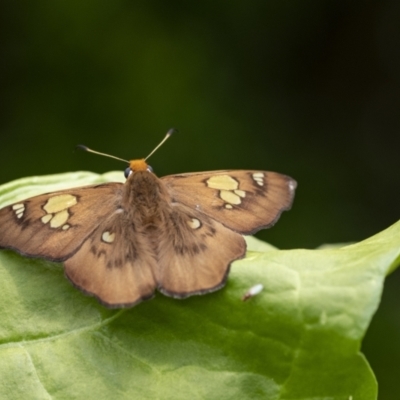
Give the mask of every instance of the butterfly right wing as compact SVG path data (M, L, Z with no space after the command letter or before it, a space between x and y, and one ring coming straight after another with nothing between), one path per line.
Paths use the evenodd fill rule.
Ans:
M174 202L182 203L205 214L226 226L228 228L245 235L253 234L259 230L271 227L278 219L282 212L290 209L293 201L296 186L296 182L291 177L274 172L251 170L224 170L172 175L161 178Z

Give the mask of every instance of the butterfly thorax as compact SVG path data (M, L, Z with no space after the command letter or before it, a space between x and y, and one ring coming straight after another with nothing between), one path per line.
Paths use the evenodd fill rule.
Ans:
M148 171L137 171L131 173L126 182L123 201L124 207L131 215L134 220L139 220L143 225L152 224L159 218L163 207L165 207L170 201L170 196L157 176Z

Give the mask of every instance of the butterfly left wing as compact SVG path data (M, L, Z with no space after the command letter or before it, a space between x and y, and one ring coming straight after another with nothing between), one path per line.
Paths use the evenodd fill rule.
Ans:
M29 257L42 257L52 261L63 261L66 275L79 289L98 298L101 302L110 307L117 307L133 305L152 296L157 285L154 278L155 264L153 253L146 238L140 235L133 234L132 222L127 219L126 211L123 207L123 185L119 183L107 183L54 192L33 197L7 206L0 210L0 248L9 248Z
M88 186L48 193L23 200L0 209L0 248L9 248L15 250L24 255L34 257L42 257L54 261L62 261L73 254L81 245L85 239L98 225L100 220L118 209L123 185L119 183L108 183L104 184Z
M133 306L141 301L152 297L157 286L155 274L157 267L151 240L141 231L141 226L135 226L127 216L127 212L119 212L105 218L93 233L87 238L79 249L70 257L64 261L65 274L76 287L86 293L94 296L107 307L114 308Z
M228 228L243 234L252 234L261 229L270 227L276 222L283 211L290 209L293 201L295 189L297 185L295 180L285 175L273 172L250 170L226 170L172 175L161 178L168 190L173 202L178 202L197 210L218 221Z

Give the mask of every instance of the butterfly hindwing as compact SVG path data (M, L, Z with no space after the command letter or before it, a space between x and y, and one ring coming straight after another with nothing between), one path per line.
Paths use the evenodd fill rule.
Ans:
M293 200L296 183L292 178L275 172L236 170L205 172L173 175L160 178L166 186L174 202L178 202L202 212L230 229L243 234L251 234L261 229L270 227L277 221L282 211L290 209Z
M225 227L218 222L197 211L181 204L173 204L164 212L162 230L168 233L161 236L158 246L159 262L157 273L158 289L166 295L182 298L190 295L210 292L218 289L225 283L231 262L244 256L246 249L246 245L242 236Z
M156 288L167 295L180 298L216 290L225 283L231 262L244 256L246 246L243 237L201 213L179 204L164 204L159 211L157 228L152 224L146 226L138 223L136 218L131 218L129 212L117 213L104 221L73 256L64 262L66 275L80 289L99 298L106 305L112 307L131 306L145 299L152 297Z
M79 248L83 241L96 227L101 219L105 217L112 210L116 208L119 201L122 185L118 183L110 183L100 185L90 186L54 192L33 197L7 206L0 210L0 248L11 248L24 255L35 257L43 257L55 261L62 261L71 255Z
M127 212L117 212L104 219L98 227L85 241L78 251L64 262L66 275L75 286L87 293L95 296L104 304L110 307L122 307L131 306L141 301L152 297L157 286L155 278L156 260L150 239L136 230L135 226L127 218Z

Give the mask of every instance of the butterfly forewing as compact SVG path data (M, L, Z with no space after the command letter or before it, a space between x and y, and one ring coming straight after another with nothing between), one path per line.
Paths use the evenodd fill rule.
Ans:
M55 261L61 261L69 257L81 246L84 241L96 228L104 218L115 210L120 199L123 185L119 183L108 183L100 185L83 187L40 195L7 206L0 210L0 248L12 248L24 255L36 257L43 257Z
M199 211L220 222L228 228L243 234L251 234L261 229L270 227L275 223L283 211L290 209L293 201L296 182L288 176L273 172L261 171L227 170L225 171L218 171L175 175L163 177L162 180L168 189L173 201L184 204Z

